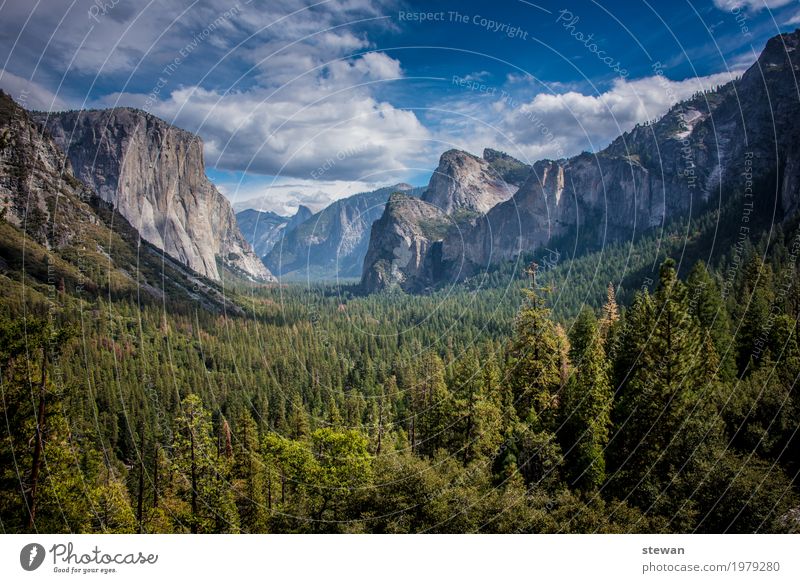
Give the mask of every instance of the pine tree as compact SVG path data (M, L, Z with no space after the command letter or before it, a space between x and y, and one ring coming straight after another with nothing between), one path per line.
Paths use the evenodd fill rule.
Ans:
M203 406L201 399L195 394L191 394L181 402L182 412L175 422L175 433L173 467L182 483L183 497L190 499L190 514L186 519L192 533L227 532L236 532L239 528L235 505L229 482L230 463L228 459L218 454L218 447L213 433L210 413Z
M410 389L411 426L410 433L413 451L422 455L432 455L437 449L445 444L445 433L451 421L452 411L452 403L451 396L444 379L445 373L444 366L440 357L428 350L421 358L415 385Z
M266 468L261 453L261 445L257 430L257 426L251 415L245 411L239 418L236 424L235 441L232 447L233 457L232 477L237 509L240 520L242 532L259 533L267 532L269 515L268 503L267 499Z
M610 330L620 319L620 313L616 298L616 293L612 283L609 283L607 287L606 301L602 309L602 316L599 322L599 329L602 337L606 338Z
M534 263L529 270L531 277L531 287L525 290L526 301L517 317L514 336L510 352L509 371L508 375L512 387L515 406L519 418L529 423L537 430L552 431L555 427L555 409L557 405L557 395L560 388L563 364L562 359L563 350L555 325L550 318L550 312L541 297L536 280L536 266Z
M698 319L701 328L708 331L714 346L716 355L720 356L720 367L719 376L726 381L734 380L736 373L736 367L735 356L736 350L733 340L731 319L718 285L702 261L698 261L693 267L688 276L687 280L689 313Z
M462 461L465 465L477 459L485 459L494 454L502 441L502 419L499 403L490 392L494 374L491 361L482 370L475 350L471 349L455 364L452 383L454 425L448 431L454 438L451 449Z
M758 255L754 254L745 265L743 277L735 295L738 299L736 304L735 319L739 324L736 340L737 350L736 361L739 375L743 374L747 371L751 372L760 365L759 360L764 351L768 346L769 329L768 325L771 308L774 299L772 270L770 266L765 264Z
M548 488L558 480L557 470L563 460L555 434L557 422L560 389L567 372L566 354L568 347L563 334L550 319L550 312L541 298L536 279L537 264L532 264L528 271L531 278L531 287L525 290L526 300L518 315L509 356L507 377L511 386L517 415L520 421L512 424L507 438L512 445L504 456L506 461L514 459L526 483Z
M660 281L651 305L641 298L631 311L629 332L634 340L629 346L639 350L638 354L621 354L621 358L631 364L622 388L615 418L619 428L611 443L613 464L612 491L620 498L629 500L644 510L670 514L676 523L685 528L691 523L694 508L691 499L684 502L696 485L703 481L702 466L714 455L721 433L714 395L715 391L704 377L699 325L689 312L685 285L677 279L673 260L667 260L660 269Z
M568 483L580 489L587 490L599 487L605 481L605 464L604 451L609 435L612 392L610 387L608 366L603 348L601 332L593 313L586 308L579 316L570 332L571 358L575 370L565 388L561 404L561 428L559 438L565 458L566 476Z

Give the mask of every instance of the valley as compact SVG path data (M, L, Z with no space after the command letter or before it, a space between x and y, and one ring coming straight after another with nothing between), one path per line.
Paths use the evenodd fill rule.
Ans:
M301 204L291 217L252 207L237 211L207 176L204 144L198 136L133 107L36 113L0 93L0 405L6 424L0 444L0 527L9 533L796 533L800 528L800 394L795 387L800 374L800 257L800 106L796 81L800 31L775 36L741 77L672 105L661 118L636 125L596 152L527 163L489 146L479 156L456 148L443 149L426 187L400 182L340 198L316 212Z

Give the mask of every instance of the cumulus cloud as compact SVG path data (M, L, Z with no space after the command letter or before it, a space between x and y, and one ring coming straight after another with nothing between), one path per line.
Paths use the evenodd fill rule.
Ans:
M414 113L397 107L379 96L382 87L404 79L400 61L373 48L366 33L376 27L389 26L385 17L385 0L343 0L314 4L299 0L199 0L191 4L158 0L148 3L48 0L46 7L16 3L3 9L4 29L20 34L10 60L18 72L38 69L48 74L49 86L57 86L62 78L74 94L54 96L37 83L28 83L28 107L42 108L135 106L144 109L203 137L208 166L273 176L326 181L350 180L356 189L373 180L368 174L387 169L386 181L401 177L404 164L421 150L418 143L429 135ZM330 189L298 188L294 194L313 205L322 192L336 196L348 190L338 185ZM93 78L101 86L121 88L116 93L83 95L73 91L91 86ZM0 81L19 95L24 80L7 71Z
M637 124L660 117L676 102L690 97L694 94L727 83L743 71L733 71L708 76L677 81L655 76L634 80L618 79L608 91L595 94L585 94L574 90L556 94L540 93L528 101L517 99L504 92L458 104L450 109L461 119L447 125L447 130L463 137L465 146L480 153L482 147L491 145L510 152L530 162L544 158L554 159L574 155L585 150L596 151L604 147L620 134L631 129ZM479 131L468 132L469 127Z
M397 108L385 101L378 100L365 89L352 86L358 81L370 83L399 74L397 63L384 55L371 53L351 61L344 62L334 70L276 93L271 89L259 87L232 93L189 86L175 91L166 98L148 105L151 112L204 137L207 163L223 169L242 170L270 175L334 179L347 178L355 180L378 169L401 168L419 149L419 142L426 139L428 131L412 112ZM114 102L144 106L149 98L142 94L127 94L113 97Z
M530 162L602 147L633 125L662 115L669 106L699 90L729 80L729 73L679 82L656 78L621 80L599 94L586 94L572 86L551 84L551 93L535 93L529 77L510 74L503 87L515 98L459 93L445 97L436 112L420 113L400 107L394 98L413 89L396 55L377 50L369 39L374 29L390 29L393 0L339 0L318 5L297 0L202 0L189 4L163 0L142 3L87 0L50 0L34 5L18 2L4 4L2 29L7 40L19 37L0 76L0 85L27 97L26 106L38 109L130 105L147 110L204 138L207 165L214 168L278 178L276 184L244 195L241 187L226 183L224 191L238 201L267 193L274 198L273 210L285 210L302 202L315 205L382 184L396 182L435 164L441 152L454 146L479 153L486 146L498 147ZM716 0L717 7L746 6L752 10L765 5L761 0ZM481 85L498 72L466 70L466 80ZM72 92L55 96L49 89L62 83ZM18 75L35 70L42 76L29 81ZM788 2L768 0L766 5L775 8ZM104 88L116 88L117 92L103 94ZM93 88L90 96L80 92Z

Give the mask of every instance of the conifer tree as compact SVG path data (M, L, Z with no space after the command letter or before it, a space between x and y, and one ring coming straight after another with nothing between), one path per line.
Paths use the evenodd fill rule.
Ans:
M507 376L511 385L514 402L519 422L512 424L508 439L511 444L505 458L515 460L520 472L527 483L544 487L554 484L558 477L557 470L562 461L562 455L554 433L557 425L559 394L566 371L565 353L568 349L564 338L550 318L550 312L540 295L536 277L537 266L534 262L528 270L532 283L526 291L526 300L517 317L509 358Z
M454 425L448 430L455 438L451 448L465 465L477 459L486 458L495 453L501 442L502 419L499 404L489 391L491 380L493 376L491 361L486 365L487 371L482 370L475 350L471 349L455 364L452 383Z
M603 348L601 333L594 314L586 308L581 313L570 331L571 359L575 370L565 388L560 408L561 414L561 425L559 437L565 458L565 475L569 484L580 489L595 489L605 481L605 462L604 451L609 435L612 393L609 381L608 366Z
M515 332L510 351L509 374L517 414L520 419L529 423L537 430L552 431L555 425L555 410L562 377L562 345L557 334L556 327L550 318L550 310L546 307L536 280L536 265L532 264L528 272L531 277L531 286L525 290L526 300L516 319Z
M410 390L411 410L411 435L413 451L417 452L423 455L432 455L437 449L445 444L445 433L451 421L452 409L451 396L444 379L445 372L441 357L429 351L421 356L416 383Z
M602 337L606 338L611 328L619 321L620 317L619 307L617 303L615 289L612 283L609 283L607 287L606 297L606 301L602 309L602 316L598 324L598 327Z
M228 459L219 455L216 441L213 433L210 413L205 409L199 396L191 394L182 401L182 412L175 422L175 433L173 465L183 485L182 490L184 498L190 500L190 515L186 518L192 533L225 532L236 532L239 528L235 505L229 482L230 463Z
M256 424L249 412L244 412L239 418L236 424L235 440L232 446L233 458L232 476L237 508L242 531L250 533L262 533L267 531L269 514L267 498L266 469L261 452L261 445Z
M774 299L772 270L770 266L765 264L758 255L753 254L744 267L743 277L735 295L738 299L736 304L735 319L739 324L736 339L737 351L736 362L740 376L746 372L751 372L760 365L759 360L765 350L769 348L768 341L770 331L768 327L769 316Z
M735 361L736 349L733 340L731 319L717 283L708 271L706 264L699 260L693 267L687 278L688 303L690 314L697 318L702 328L708 331L718 358L720 368L719 377L727 381L733 380L736 373L736 365Z
M708 459L712 459L720 437L720 425L714 399L714 390L704 378L700 331L696 319L689 314L685 285L678 280L673 261L668 260L661 266L659 284L650 307L641 299L631 311L629 331L639 352L637 356L625 355L625 360L632 363L625 380L615 417L619 428L611 443L613 454L613 491L620 499L629 499L643 510L682 514L673 518L685 528L692 519L693 506L691 501L685 504L675 502L683 495L687 495L703 479L702 466Z

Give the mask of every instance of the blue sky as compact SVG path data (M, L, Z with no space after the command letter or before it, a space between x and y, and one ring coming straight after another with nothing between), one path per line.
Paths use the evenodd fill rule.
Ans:
M751 64L769 36L800 26L800 6L796 0L741 0L610 2L575 1L533 2L518 0L421 2L388 0L349 0L313 2L294 0L217 0L133 2L129 0L43 0L37 3L5 2L0 9L0 36L3 48L0 86L29 108L54 109L124 105L140 107L204 137L208 173L230 199L289 214L300 202L317 209L340 196L394 182L425 183L443 150L456 147L480 154L484 147L500 148L528 162L600 149L621 132L664 113L673 101L725 82Z

